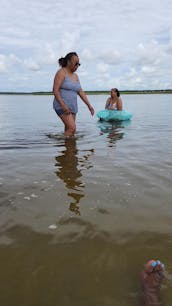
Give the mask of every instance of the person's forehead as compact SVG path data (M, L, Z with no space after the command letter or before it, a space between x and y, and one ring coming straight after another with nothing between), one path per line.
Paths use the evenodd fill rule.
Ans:
M73 55L71 59L75 59L73 60L78 59L78 56L74 55Z

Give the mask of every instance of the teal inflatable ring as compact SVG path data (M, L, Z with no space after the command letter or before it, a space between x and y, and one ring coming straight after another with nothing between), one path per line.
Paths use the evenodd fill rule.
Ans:
M101 110L97 113L97 117L101 120L108 121L123 121L130 120L132 118L132 114L129 112L124 110L120 111L116 110Z

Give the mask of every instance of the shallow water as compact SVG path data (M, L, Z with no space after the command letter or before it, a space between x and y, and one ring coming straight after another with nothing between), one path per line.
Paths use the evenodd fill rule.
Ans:
M158 258L164 262L169 274L169 279L165 281L162 290L162 295L165 305L171 305L171 286L172 226L171 222L172 212L172 191L171 187L172 173L172 143L171 139L172 125L171 115L172 111L172 95L126 95L122 96L125 109L133 113L133 119L129 122L117 124L99 122L96 117L91 117L84 104L79 100L79 113L77 119L77 132L75 138L66 140L63 136L63 126L52 109L52 96L14 96L0 95L0 102L0 218L0 259L1 266L0 301L2 306L35 305L85 306L137 305L139 290L139 274L145 262L151 258ZM103 108L107 96L88 96L96 111Z

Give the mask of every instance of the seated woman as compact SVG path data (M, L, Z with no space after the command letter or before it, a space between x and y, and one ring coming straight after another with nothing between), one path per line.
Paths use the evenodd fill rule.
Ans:
M107 100L105 105L105 109L110 110L117 110L122 111L122 100L120 96L120 93L117 88L112 88L111 91L111 95Z

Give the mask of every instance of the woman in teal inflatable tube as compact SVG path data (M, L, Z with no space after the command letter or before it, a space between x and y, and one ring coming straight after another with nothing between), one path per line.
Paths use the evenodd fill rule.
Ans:
M116 88L112 88L110 97L107 99L104 110L100 110L97 114L97 116L100 120L107 121L124 121L129 120L132 118L132 114L130 112L123 110L123 105L119 90Z
M122 99L121 99L119 90L117 88L113 88L112 87L110 95L111 93L111 95L107 100L105 105L105 109L110 110L117 110L122 111Z

